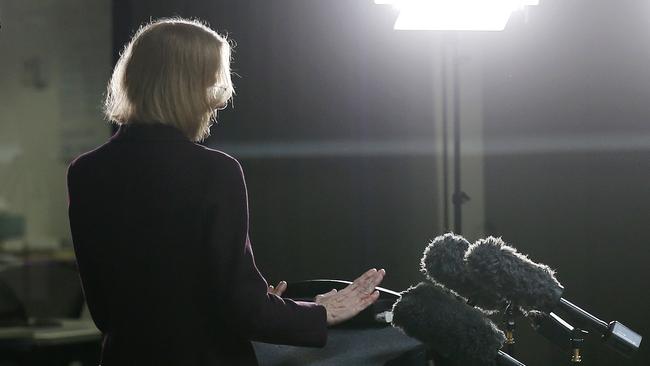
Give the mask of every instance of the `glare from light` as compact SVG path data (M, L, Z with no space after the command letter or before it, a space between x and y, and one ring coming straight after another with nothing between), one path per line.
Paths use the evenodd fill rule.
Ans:
M392 5L398 8L401 7L402 4L407 3L430 2L435 2L440 0L385 0L374 0L374 3L380 5ZM539 5L539 0L515 0L514 3L519 3L519 6L535 6ZM499 0L486 0L483 2L499 2Z
M391 5L394 7L392 8L400 9L401 7L402 2L404 2L404 0L374 0L374 3L378 5Z
M539 0L374 0L376 4L389 4L401 11L395 23L394 30L443 30L492 31L500 31L504 29L512 12L521 9L525 6L539 5Z

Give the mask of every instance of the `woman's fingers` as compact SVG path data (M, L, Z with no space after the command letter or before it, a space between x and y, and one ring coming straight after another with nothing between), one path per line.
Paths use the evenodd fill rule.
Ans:
M324 294L320 294L315 296L316 301L322 300L323 298L328 297L332 295L337 293L337 290L335 289L333 289L328 292Z
M273 294L280 297L286 290L288 285L287 285L286 281L280 281L277 286L269 285L268 288L267 292L271 294Z
M382 269L378 270L372 269L366 272L341 291L337 291L333 290L325 294L316 296L316 302L325 306L328 318L328 324L333 325L349 319L355 316L376 301L379 297L380 293L374 289L383 279L386 272Z
M385 275L385 269L381 269L372 275L374 276L365 278L364 281L360 282L357 287L355 291L353 291L353 299L352 300L356 302L360 312L361 311L376 301L379 297L379 292L375 290L375 287L380 284L383 279Z
M381 281L386 271L382 269L378 271L374 268L372 268L360 276L344 289L340 291L348 292L371 293L374 289Z
M278 296L282 296L282 295L286 290L288 286L286 281L280 281L277 286L276 289L276 295Z
M384 269L380 269L375 275L368 280L367 285L367 289L369 293L373 292L375 287L379 285L382 282L385 275L385 271Z
M351 284L347 286L344 290L353 291L359 288L360 285L365 282L369 280L368 279L374 277L377 272L378 271L374 268L367 271L353 281Z
M328 324L332 325L337 324L352 318L376 301L379 297L379 291L375 291L362 297L354 293L342 296L341 293L320 299L319 303L326 307L328 319Z
M384 277L386 272L383 268L378 271L375 269L371 269L362 275L354 281L342 291L351 292L355 292L361 294L369 294L373 292L376 286L380 284Z
M357 313L361 312L362 311L375 302L376 302L380 295L381 294L377 291L373 291L370 295L366 296L359 301L358 305L358 309Z

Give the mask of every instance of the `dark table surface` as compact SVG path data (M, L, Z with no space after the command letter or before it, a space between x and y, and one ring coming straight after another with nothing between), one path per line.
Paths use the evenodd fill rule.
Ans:
M253 342L260 366L285 366L312 365L316 366L375 365L405 366L416 365L421 366L425 364L421 343L405 335L399 330L388 325L375 325L363 327L341 327L329 329L327 346L320 348L314 348L277 345ZM61 322L60 326L18 327L4 328L0 330L0 349L29 350L35 347L48 347L91 342L98 343L100 338L99 332L89 320L69 320Z
M376 327L362 328L334 328L329 330L327 345L323 348L311 348L276 345L255 342L254 346L260 366L289 366L308 365L319 366L342 365L384 365L397 358L413 360L421 347L420 342L405 335L401 331L390 326ZM394 362L389 364L416 364L411 361Z

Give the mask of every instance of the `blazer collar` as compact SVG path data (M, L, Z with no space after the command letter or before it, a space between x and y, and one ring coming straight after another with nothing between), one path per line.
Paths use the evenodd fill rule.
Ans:
M147 123L135 122L121 125L115 134L111 138L111 140L119 141L124 140L147 140L170 141L189 141L189 139L178 129L174 127L160 123Z

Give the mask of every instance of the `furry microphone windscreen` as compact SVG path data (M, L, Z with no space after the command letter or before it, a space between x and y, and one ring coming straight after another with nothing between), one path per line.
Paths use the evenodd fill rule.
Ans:
M502 331L479 310L466 304L465 300L443 286L426 282L422 282L405 291L393 307L393 326L400 328L408 335L419 340L428 347L458 366L492 366L496 365L497 354L506 339Z
M434 238L425 249L421 261L421 270L429 280L439 283L468 299L471 304L474 304L488 310L500 310L503 306L504 301L494 294L493 292L487 291L478 286L469 275L469 272L464 259L465 254L471 244L462 236L451 233L448 233Z
M470 246L465 256L470 275L475 282L498 295L515 303L524 310L534 310L550 311L559 301L562 295L563 288L555 277L552 269L546 265L535 263L512 247L505 244L500 238L489 237L481 240Z

